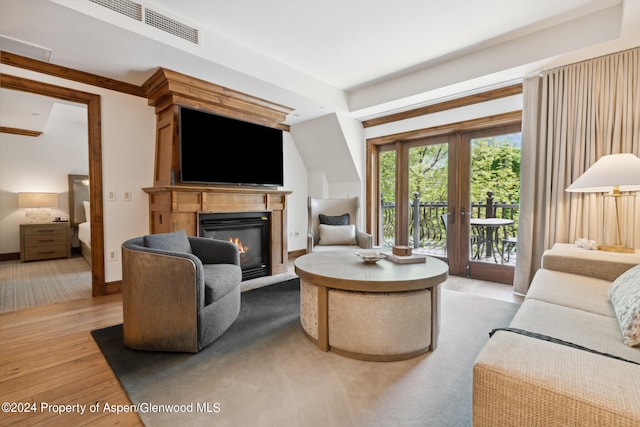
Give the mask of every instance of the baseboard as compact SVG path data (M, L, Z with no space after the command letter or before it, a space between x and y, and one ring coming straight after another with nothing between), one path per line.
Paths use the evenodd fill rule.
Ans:
M20 253L18 252L14 253L10 253L0 254L0 261L8 261L19 260L20 258Z
M106 289L106 295L121 293L122 291L122 280L119 281L107 282L105 287Z
M306 249L299 249L301 250L292 251L288 252L288 260L291 261L296 259L296 258L306 254Z

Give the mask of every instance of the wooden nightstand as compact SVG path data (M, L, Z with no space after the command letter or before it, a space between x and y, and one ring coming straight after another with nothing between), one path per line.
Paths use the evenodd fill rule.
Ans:
M68 222L52 222L50 223L33 223L20 225L20 256L21 262L61 258L69 258L71 255L70 230L70 226Z

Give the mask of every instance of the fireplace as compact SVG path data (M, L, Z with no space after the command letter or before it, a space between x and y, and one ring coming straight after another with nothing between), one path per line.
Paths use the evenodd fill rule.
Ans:
M240 263L242 270L242 281L269 275L270 245L269 227L270 216L269 212L239 212L235 213L199 213L199 236L208 237L221 240L230 241L238 247L240 254Z

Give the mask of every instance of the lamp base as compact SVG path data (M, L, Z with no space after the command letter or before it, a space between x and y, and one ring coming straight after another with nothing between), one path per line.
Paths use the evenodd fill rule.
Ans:
M635 253L635 249L622 246L600 245L597 249L604 251L622 253Z

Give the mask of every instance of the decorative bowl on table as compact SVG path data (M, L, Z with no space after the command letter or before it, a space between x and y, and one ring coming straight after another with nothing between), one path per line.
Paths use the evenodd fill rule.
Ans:
M369 250L365 250L363 251L356 251L355 253L366 263L375 263L384 258L386 257L381 253L376 251Z

